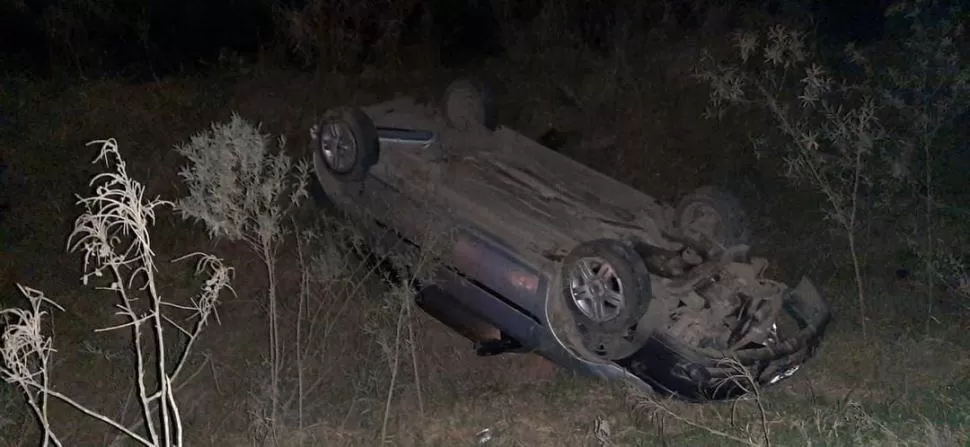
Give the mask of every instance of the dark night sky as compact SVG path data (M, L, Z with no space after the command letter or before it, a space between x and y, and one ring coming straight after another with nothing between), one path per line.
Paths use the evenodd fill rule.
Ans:
M71 37L50 41L44 29L45 14L59 3L54 0L33 0L18 6L9 0L0 3L0 61L3 71L50 68L52 59L64 59L63 53L78 53L86 59L88 65L98 65L107 72L146 67L162 72L190 65L201 59L213 59L224 48L247 54L278 37L279 33L274 28L272 7L282 5L299 6L302 0L102 0L86 3L98 5L101 9L79 15L84 19L67 22L72 28ZM429 0L435 24L430 35L446 57L465 56L443 61L446 65L467 63L467 59L495 55L500 49L496 32L499 25L489 0L469 0L463 3L446 0ZM882 13L887 0L811 0L807 8L813 10L821 21L818 31L826 38L834 41L865 40L880 36L883 26ZM591 44L604 44L618 0L573 0L574 15L566 25ZM517 26L524 26L540 9L544 0L522 0L511 12ZM773 10L781 11L781 1L737 0L749 5L755 1ZM682 13L682 24L687 28L699 25L698 21ZM378 22L360 31L373 34L381 30ZM408 19L417 22L420 11L415 11ZM789 5L798 5L798 0L790 0ZM685 1L681 12L689 10ZM375 16L379 21L381 11L375 11Z

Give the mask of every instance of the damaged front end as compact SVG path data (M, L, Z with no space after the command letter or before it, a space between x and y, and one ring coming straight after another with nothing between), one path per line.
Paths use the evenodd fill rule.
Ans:
M775 383L793 374L813 354L831 317L828 306L810 280L803 278L796 288L762 277L768 261L757 258L747 260L747 246L728 250L718 261L701 263L678 277L662 278L654 283L653 307L640 326L650 331L645 343L636 353L616 362L658 390L690 400L706 400L730 398L749 392L755 387Z

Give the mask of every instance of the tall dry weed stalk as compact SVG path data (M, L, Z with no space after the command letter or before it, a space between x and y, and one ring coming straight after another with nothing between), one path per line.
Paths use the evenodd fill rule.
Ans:
M806 181L826 198L826 214L847 237L855 275L862 328L865 333L865 298L858 240L860 212L866 209L891 209L895 215L923 216L913 224L922 243L917 243L927 282L927 323L932 320L933 282L940 274L934 267L941 259L936 238L938 222L937 160L944 151L955 150L953 134L959 130L959 119L970 111L970 43L965 32L967 11L960 2L941 0L896 1L887 12L892 38L867 49L848 44L839 63L808 49L814 45L805 32L776 25L765 32L737 32L734 58L716 58L707 53L696 76L712 88L707 117L720 117L729 106L753 106L769 113L779 132L757 138L759 155L784 159L786 176L795 182ZM918 196L922 209L905 209L905 195Z
M775 139L761 138L755 141L759 156L777 156L785 162L785 177L796 183L808 183L824 196L826 218L832 221L846 236L853 266L862 332L866 334L865 290L857 239L860 223L863 194L874 186L871 172L874 161L882 156L880 149L886 135L877 114L879 105L870 93L847 81L838 79L809 52L804 32L778 25L770 28L765 32L738 32L735 36L736 57L728 61L717 60L707 52L695 76L712 87L706 118L722 117L729 105L754 106L767 111L776 125Z
M686 404L671 397L663 397L653 394L649 394L634 388L630 394L636 412L644 412L650 419L659 424L662 433L664 420L668 418L674 421L708 433L714 437L747 446L769 447L773 445L773 434L769 423L770 416L760 387L752 372L736 359L726 359L718 363L719 368L730 373L720 381L718 387L739 387L746 399L736 400L731 403L730 416L725 418L718 409L713 409L714 418L709 420L689 415L682 409ZM753 422L746 422L750 418Z
M386 267L378 271L387 287L383 292L380 308L370 314L363 331L374 338L381 352L381 358L386 364L389 377L385 394L378 441L381 446L392 442L391 423L399 388L403 380L402 375L411 374L414 386L418 418L425 418L425 406L419 361L420 349L415 327L415 297L420 289L431 285L437 277L443 259L447 258L455 245L457 234L455 226L448 224L450 217L428 213L423 216L429 224L419 232L411 236L417 245L401 243L392 249L374 241L378 240L391 241L400 236L392 230L372 228L373 233L354 241L358 252ZM426 187L415 208L402 211L411 213L444 208L437 190L440 182L428 175L420 183ZM377 218L366 211L362 213L363 222ZM409 359L410 371L405 369Z
M265 266L267 278L267 299L270 387L269 391L270 405L268 419L274 440L279 434L282 372L284 368L283 359L283 344L280 331L278 286L278 254L290 230L286 224L308 194L309 163L293 160L285 151L285 137L278 138L278 149L274 151L270 137L235 113L227 123L215 123L207 130L197 134L175 150L189 161L179 172L190 194L177 202L183 218L201 222L205 225L211 238L243 242L258 256Z
M229 288L233 270L213 255L194 253L178 259L198 258L196 273L208 274L199 294L182 302L163 299L156 281L156 267L149 229L154 222L156 209L172 203L160 199L146 200L143 185L130 178L114 140L93 142L103 145L95 162L103 161L115 171L96 175L91 183L95 186L94 195L78 198L85 211L77 220L68 241L69 250L84 252L84 272L82 283L97 282L96 289L109 292L118 299L116 314L127 322L96 330L101 331L128 330L133 338L136 395L141 408L141 421L128 425L90 409L55 388L52 379L53 336L45 333L45 320L50 318L48 308L64 309L41 291L20 285L19 289L30 305L29 309L10 308L0 311L3 323L0 375L7 382L19 387L41 428L43 445L63 445L50 420L49 403L52 398L110 426L141 445L152 446L183 446L183 428L176 391L189 359L192 347L215 312L221 292ZM167 335L174 328L180 340Z
M923 262L924 276L927 282L926 293L927 331L932 320L936 279L951 272L938 268L940 264L952 267L955 256L953 244L938 241L939 209L946 205L936 191L940 186L937 177L938 160L948 151L958 151L965 142L953 138L967 123L961 122L970 112L970 39L967 30L970 9L961 2L946 0L908 0L895 2L887 12L887 18L900 24L901 46L893 55L897 63L883 65L879 54L850 48L854 60L864 67L871 89L881 94L882 100L892 114L893 143L908 162L894 167L893 177L898 180L922 202L922 219L915 223L914 239L922 239L922 243L916 243L916 251ZM953 277L943 276L946 283L966 281L966 271Z
M311 396L320 396L324 386L330 384L333 377L320 371L328 371L329 366L326 359L331 358L333 346L329 342L345 317L368 298L369 285L378 282L377 267L354 257L350 251L340 249L341 241L357 239L356 229L326 216L321 216L319 225L301 225L294 220L292 228L299 228L295 238L298 264L300 271L299 297L293 344L293 364L289 365L295 370L287 377L296 383L280 407L296 411L297 431L302 437L307 426L305 418ZM313 400L317 405L321 403L318 398Z
M396 390L400 379L402 361L406 356L410 358L411 372L414 382L418 407L418 416L424 418L425 411L418 359L418 343L414 329L414 313L415 285L429 282L438 263L434 248L439 240L430 235L426 235L422 250L408 253L396 254L390 260L398 274L396 278L386 278L391 286L385 296L385 312L394 318L394 323L390 325L393 329L389 331L371 327L370 331L375 337L388 367L390 378L385 398L380 434L380 445L389 444L389 427Z
M369 286L377 281L377 265L354 258L351 251L339 249L343 241L351 241L351 245L363 242L360 233L327 216L315 214L311 222L295 214L306 198L310 164L290 158L285 152L285 140L279 139L278 149L274 150L270 137L235 113L228 122L214 124L176 149L188 161L180 173L190 193L178 202L184 218L205 223L211 238L243 242L263 261L267 272L267 306L269 346L269 407L256 408L256 430L268 432L272 444L283 444L287 438L307 436L308 396L318 396L331 378L325 374L328 342L347 312L361 304L373 290ZM282 252L292 240L300 279L294 290L297 299L295 313L284 307L279 298L282 285L278 279ZM287 418L295 411L294 430ZM282 325L289 324L294 330L291 335Z

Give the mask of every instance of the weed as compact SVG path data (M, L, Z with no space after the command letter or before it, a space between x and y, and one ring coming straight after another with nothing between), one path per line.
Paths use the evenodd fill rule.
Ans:
M221 260L211 255L194 253L179 259L198 257L197 272L209 274L198 295L185 304L164 300L156 288L156 268L149 230L155 218L155 209L171 203L157 199L145 201L143 186L129 177L115 140L93 142L102 144L101 151L95 162L103 161L116 171L94 176L95 195L78 199L86 210L76 221L68 243L71 251L83 250L86 273L81 277L84 284L105 276L109 278L108 284L96 286L98 290L109 291L118 297L117 313L128 322L103 328L98 331L130 330L134 346L137 369L135 383L142 414L142 421L134 426L128 426L89 408L53 388L51 381L53 338L45 334L44 321L48 314L47 306L64 311L62 307L38 290L18 285L20 292L29 301L30 309L11 308L0 311L3 318L1 375L6 382L19 387L43 432L43 445L62 445L48 417L49 399L54 398L112 427L144 446L181 446L183 433L179 407L175 394L193 345L215 311L220 293L229 286L233 269L223 265ZM168 358L167 345L178 342L164 335L170 326L185 340L174 358ZM186 312L192 324L186 327L169 313ZM137 433L138 426L144 426L146 433Z
M785 176L794 182L807 182L821 193L826 201L826 216L846 235L854 270L862 331L866 334L865 295L862 269L857 242L864 191L874 186L870 172L881 142L886 136L877 116L877 104L871 96L849 83L835 79L828 70L812 60L806 45L804 32L776 25L764 33L739 32L734 36L739 62L723 65L707 54L696 77L711 86L710 104L705 116L712 118L722 117L727 105L756 105L767 110L777 125L782 140L776 154L762 152L762 156L780 156L786 162ZM756 141L758 151L771 151L768 140L761 139Z
M189 195L179 201L179 208L184 219L192 219L206 224L210 237L245 242L265 265L267 276L267 301L270 347L269 358L271 383L269 392L271 401L269 419L274 440L279 435L280 383L283 366L279 320L277 256L288 230L285 225L293 210L306 198L309 166L306 162L296 164L283 150L285 139L279 138L280 151L272 153L267 135L262 134L258 126L252 125L234 113L228 123L213 124L210 130L195 135L188 143L178 146L176 150L190 162L179 172L189 190Z
M866 300L860 241L866 212L881 208L905 216L902 197L914 191L922 203L922 223L912 221L924 243L917 243L927 276L927 323L932 316L935 244L938 225L934 175L936 154L948 148L940 134L970 107L967 60L958 43L963 41L962 10L950 2L924 0L894 3L889 16L904 16L910 29L900 37L898 48L880 48L879 69L871 57L851 44L845 48L842 66L827 61L804 31L775 24L765 32L738 32L735 36L735 57L729 62L717 60L708 52L695 76L710 87L710 101L705 117L721 118L729 106L753 106L768 113L776 125L776 132L755 137L757 156L784 159L786 177L796 183L806 182L824 197L826 216L846 237L855 275L861 329L866 333ZM914 175L911 167L921 153L920 174ZM931 27L929 13L937 14Z

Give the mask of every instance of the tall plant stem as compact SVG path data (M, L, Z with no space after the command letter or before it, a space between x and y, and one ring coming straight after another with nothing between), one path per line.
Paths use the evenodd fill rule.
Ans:
M924 153L926 161L925 171L926 193L925 205L926 237L926 255L924 261L925 274L927 278L926 298L927 312L925 324L925 329L928 335L930 328L930 324L932 319L935 281L936 276L933 265L935 254L933 239L933 194L932 183L933 179L932 172L932 153L929 142L923 144Z
M271 406L271 426L273 442L278 438L276 431L278 424L279 388L280 364L280 341L279 337L276 283L276 266L271 243L262 243L262 255L267 269L269 302L269 333L270 343L269 352L271 371L271 388L270 392Z
M857 288L858 301L860 316L860 326L862 331L863 339L867 341L867 331L865 303L865 294L861 264L859 259L855 235L858 210L859 204L858 205L859 190L861 185L863 170L862 150L857 148L855 152L855 165L851 199L851 204L850 215L846 223L847 234Z

